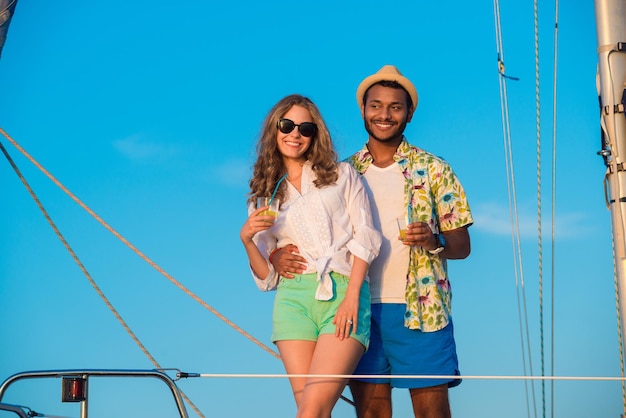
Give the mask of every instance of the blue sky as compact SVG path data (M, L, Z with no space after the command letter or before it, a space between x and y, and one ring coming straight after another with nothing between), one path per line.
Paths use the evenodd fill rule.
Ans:
M465 186L476 221L470 229L473 251L467 260L450 262L455 327L461 370L467 376L519 376L525 373L522 346L531 348L532 374L553 368L556 376L619 377L620 371L610 221L604 200L596 87L597 48L593 3L577 1L562 5L559 14L555 241L550 240L554 7L542 4L539 13L542 160L543 286L539 282L540 265L537 241L537 147L533 2L502 3L501 12L506 72L520 79L508 85L529 340L520 336L526 320L520 322L508 201L497 69L493 3L487 2L416 2L332 1L272 2L127 1L122 5L77 1L55 2L19 0L0 63L0 126L67 188L137 248L211 307L269 347L273 293L260 293L253 284L238 234L246 216L245 199L257 135L267 110L285 94L300 93L313 98L326 118L342 158L359 149L366 139L354 94L360 81L386 64L394 64L415 83L420 97L417 112L406 132L409 141L449 160ZM8 163L1 164L0 247L0 380L23 370L91 368L149 369L153 367L93 289L50 228ZM20 154L4 137L0 139L93 279L161 366L206 374L284 374L280 362L180 290L109 233ZM205 416L292 416L296 413L286 378L199 378L178 383ZM454 417L523 417L542 413L542 386L518 380L467 379L450 393ZM620 381L558 381L545 387L547 413L556 416L617 416L624 410ZM172 416L150 386L133 382L126 390L112 386L101 391L111 397L93 401L91 415L114 416L134 398L147 416ZM53 382L48 396L25 383L3 400L30 405L48 415L79 416L75 404L59 404L60 382ZM395 391L396 416L408 416L410 409L407 391ZM354 417L351 407L340 400L333 417ZM540 290L544 300L544 358L541 357Z

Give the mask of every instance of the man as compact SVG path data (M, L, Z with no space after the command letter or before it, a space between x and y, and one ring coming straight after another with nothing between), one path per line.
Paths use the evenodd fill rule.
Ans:
M368 136L367 145L348 159L363 178L371 201L375 226L380 229L384 237L380 253L370 266L369 273L372 302L371 344L357 367L354 375L445 376L460 376L453 332L450 285L447 275L447 259L465 259L470 253L469 227L473 221L464 190L451 168L444 160L409 144L403 134L406 126L411 120L418 102L417 92L412 82L401 74L395 66L386 65L376 73L364 79L357 89L357 99ZM448 377L440 378L384 378L352 379L350 386L359 418L387 418L392 416L391 392L393 387L409 389L415 417L449 418L451 414L448 397L448 388L461 384L459 379ZM285 276L301 270L303 259L297 255L297 248L290 246L272 256L276 270ZM397 221L409 218L405 239L400 240Z

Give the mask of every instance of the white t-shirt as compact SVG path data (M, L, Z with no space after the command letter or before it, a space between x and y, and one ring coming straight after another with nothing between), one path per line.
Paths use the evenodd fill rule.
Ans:
M398 163L394 163L382 169L372 164L363 175L365 185L372 207L372 214L375 227L384 234L379 255L371 264L368 273L370 280L371 303L406 303L405 295L406 279L409 262L409 247L404 245L399 239L399 230L396 218L407 218L404 188L406 183Z

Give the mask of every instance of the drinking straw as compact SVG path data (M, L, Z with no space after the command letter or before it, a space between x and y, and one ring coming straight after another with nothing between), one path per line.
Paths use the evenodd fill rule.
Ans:
M271 204L273 201L275 196L282 181L287 177L288 173L286 173L281 177L277 183L271 196L268 205L272 205Z

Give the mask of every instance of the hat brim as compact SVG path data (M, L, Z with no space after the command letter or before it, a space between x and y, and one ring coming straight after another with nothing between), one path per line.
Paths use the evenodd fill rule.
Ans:
M398 74L382 73L376 73L365 78L360 84L357 90L356 97L359 108L363 103L363 99L366 92L371 86L381 81L394 81L401 85L409 94L413 103L413 109L417 108L418 100L418 94L412 82L404 76Z

